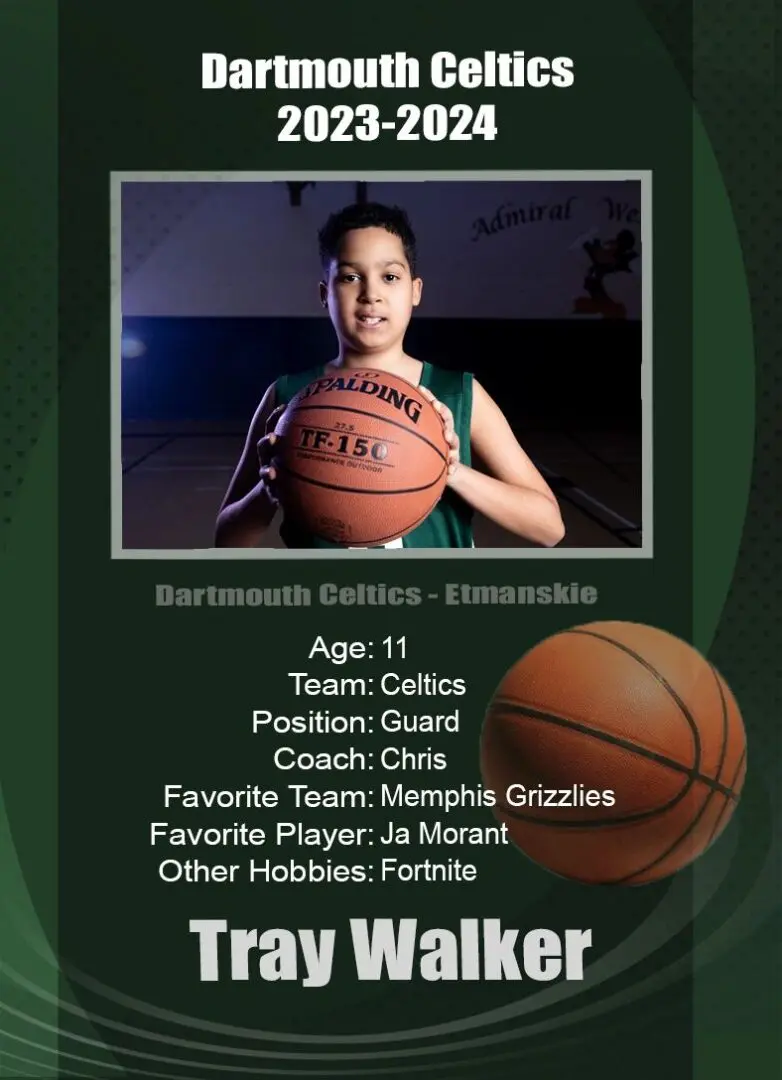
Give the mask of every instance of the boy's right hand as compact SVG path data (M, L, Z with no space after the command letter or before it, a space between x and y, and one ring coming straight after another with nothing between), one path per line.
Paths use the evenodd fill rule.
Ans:
M276 471L272 463L274 448L278 438L274 433L277 422L285 410L286 406L281 404L270 414L266 423L266 435L257 443L257 449L259 465L259 477L263 484L264 488L272 502L277 504L278 500L275 488Z

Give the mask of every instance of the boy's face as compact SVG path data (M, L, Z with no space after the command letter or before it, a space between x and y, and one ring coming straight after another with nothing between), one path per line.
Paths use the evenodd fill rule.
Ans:
M321 300L328 309L332 322L340 339L357 353L368 353L382 351L397 344L404 337L413 309L420 301L422 281L412 277L401 239L379 227L368 227L350 231L345 234L336 257L329 268L327 281L321 283Z

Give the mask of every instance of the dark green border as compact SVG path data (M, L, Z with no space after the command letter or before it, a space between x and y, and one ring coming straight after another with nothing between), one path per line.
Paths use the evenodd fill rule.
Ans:
M57 890L57 542L57 448L58 246L57 5L55 0L8 0L0 6L0 61L4 90L0 111L5 179L0 248L3 299L0 305L0 399L2 403L0 552L3 658L0 739L0 1076L51 1076L58 1063Z
M5 637L0 772L5 803L14 807L12 836L5 815L0 816L3 915L0 921L0 1075L53 1075L56 1056L56 854L56 553L57 147L57 6L54 0L7 0L0 9L0 57L6 85L25 89L2 102L4 161L11 182L0 242L8 295L2 314L3 476L0 528L0 583ZM777 503L770 486L780 464L776 431L782 406L775 362L781 334L778 278L774 270L781 207L772 196L781 168L774 142L775 100L767 5L747 3L739 11L703 0L696 7L696 98L699 117L695 138L696 364L695 637L721 667L742 668L737 693L747 712L751 738L754 718L777 708L779 573ZM731 949L735 960L707 967L697 976L696 1080L722 1080L742 1072L761 1078L779 1076L782 989L774 950L780 938L777 817L781 739L776 729L752 745L759 796L768 803L769 834L757 837L750 855L766 863L763 891L736 895L735 939L724 940L704 922L698 944L706 956L715 949ZM739 236L748 286L723 274L719 242L722 231ZM755 386L733 362L750 324L754 338ZM699 172L712 154L724 178L724 192L698 185ZM746 437L737 445L732 435L755 408L754 447ZM754 469L749 477L749 452L754 449Z

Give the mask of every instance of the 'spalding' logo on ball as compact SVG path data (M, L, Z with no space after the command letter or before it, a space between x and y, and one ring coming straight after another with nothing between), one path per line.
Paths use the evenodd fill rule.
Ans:
M347 377L341 376L325 377L314 382L303 389L298 396L301 401L311 396L336 391L347 391L364 395L375 396L380 400L388 403L401 412L416 425L422 411L422 401L395 387L367 376L375 373L360 372L353 376Z
M302 529L333 544L356 547L383 546L409 534L428 517L446 487L449 446L445 437L442 418L430 402L420 397L416 387L392 373L363 369L336 376L328 375L314 381L294 395L275 427L277 441L273 463L277 471L277 491L286 516Z

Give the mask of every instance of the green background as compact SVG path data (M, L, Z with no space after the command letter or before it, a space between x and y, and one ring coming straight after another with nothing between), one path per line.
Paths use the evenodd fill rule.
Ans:
M0 924L0 1077L312 1075L553 1076L726 1078L741 1070L761 1078L779 1076L780 1043L778 735L779 561L775 552L774 431L780 403L773 365L781 334L772 263L780 210L775 201L769 5L604 4L599 11L565 3L511 15L493 4L418 11L400 4L382 20L383 50L479 52L501 47L575 56L577 82L568 94L487 93L498 104L499 139L488 144L277 146L275 109L290 95L204 95L196 88L201 50L243 55L365 55L368 11L352 3L315 15L308 5L273 12L248 4L167 6L140 3L118 23L115 6L68 2L57 6L8 2L0 10L0 50L9 87L2 109L11 187L3 222L1 579L5 637L0 753L2 916ZM575 609L382 609L382 635L350 612L159 612L152 606L155 581L186 585L381 580L368 564L272 567L251 563L111 563L108 554L109 170L320 168L654 168L655 561L467 565L388 564L381 577L388 583L579 581L599 586L599 604ZM532 643L564 625L605 617L636 619L667 628L706 650L737 694L749 732L750 772L740 813L721 843L691 870L662 885L615 894L555 880L501 849L480 856L480 885L455 889L281 890L261 901L240 892L160 889L155 883L143 823L158 816L160 784L180 775L209 787L269 778L240 725L252 707L291 708L279 671L301 668L313 636L409 636L408 669L467 675L464 716L478 715L504 670ZM513 926L592 926L596 943L584 983L547 988L358 984L339 971L327 995L288 988L198 988L183 921L212 911L247 925L341 925L345 915L499 915ZM449 779L476 779L475 745L465 738L449 749ZM455 1029L395 1042L388 1032L450 1023ZM422 88L414 101L451 100ZM364 1043L324 1041L354 1031ZM197 1018L174 1023L163 1009ZM465 1018L495 1010L490 1022Z

